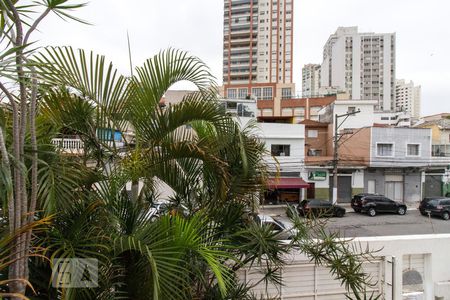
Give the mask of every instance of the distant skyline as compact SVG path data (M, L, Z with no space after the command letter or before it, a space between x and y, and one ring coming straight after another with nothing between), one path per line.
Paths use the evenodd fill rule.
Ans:
M450 3L446 0L432 0L425 2L421 0L370 1L362 0L294 0L294 81L296 85L296 91L301 92L301 69L304 64L322 62L322 51L327 38L340 26L358 26L360 32L396 32L397 42L397 71L396 78L410 80L422 87L422 115L450 112L450 40L447 38L450 32L450 19L447 15L450 10ZM127 47L126 32L129 30L134 67L141 65L145 59L168 47L179 48L199 57L208 65L220 85L222 76L223 0L158 0L148 1L92 0L87 7L74 12L75 15L93 24L93 26L78 24L73 21L65 22L53 15L40 26L40 34L35 35L41 45L68 45L104 54L125 76L130 73ZM173 88L192 88L188 85L181 84Z

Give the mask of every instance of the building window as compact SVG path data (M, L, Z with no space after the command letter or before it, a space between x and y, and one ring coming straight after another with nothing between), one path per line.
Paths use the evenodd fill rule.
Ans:
M351 106L353 107L348 107L347 113L354 113L356 111L356 107Z
M377 156L393 156L393 144L380 143L378 144L377 145Z
M303 107L297 107L295 108L294 109L294 116L304 116L305 114L305 108Z
M290 99L291 97L291 88L282 88L282 99Z
M236 99L236 89L227 89L227 97L231 99Z
M271 152L272 156L290 156L290 145L271 145Z
M263 90L262 99L265 100L272 100L273 96L272 95L272 87L264 87Z
M407 156L419 156L420 146L419 144L407 144Z
M317 138L318 136L318 130L309 130L307 131L308 137L309 138Z
M246 88L243 88L239 89L239 99L246 99L246 98L248 94L248 89Z
M307 156L322 156L322 150L316 149L309 149L307 153Z
M257 100L260 100L261 98L261 88L252 88L252 94L255 98L256 97Z

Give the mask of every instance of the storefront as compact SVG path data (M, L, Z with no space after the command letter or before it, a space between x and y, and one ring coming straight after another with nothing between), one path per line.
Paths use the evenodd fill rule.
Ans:
M269 178L267 184L267 189L264 195L264 204L273 204L294 203L298 203L303 196L306 192L305 190L310 186L303 179L296 177L281 177L279 178Z

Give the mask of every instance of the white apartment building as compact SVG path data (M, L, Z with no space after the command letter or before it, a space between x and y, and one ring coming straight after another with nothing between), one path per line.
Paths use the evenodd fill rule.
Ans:
M244 99L252 95L258 100L275 100L271 107L273 115L280 115L280 100L290 98L296 89L293 82L293 0L224 0L224 29L223 52L223 96L232 99Z
M335 33L330 36L324 47L323 54L323 62L321 66L321 87L333 87L338 89L347 91L350 95L350 99L373 100L377 100L377 105L376 110L389 111L393 110L395 102L396 42L396 38L395 33L358 33L358 27L339 27Z
M343 115L349 112L355 111L359 111L358 113L348 116L342 124L341 129L355 129L377 125L384 125L396 127L411 127L411 119L408 113L402 112L394 112L376 111L375 108L378 101L372 100L366 100L360 99L356 100L342 99L338 99L333 103L323 108L319 112L319 121L322 122L334 124L335 119L335 115Z
M319 95L320 81L320 65L318 64L306 64L302 69L302 97L310 97L317 96Z
M396 90L395 107L397 111L403 111L409 113L413 118L418 119L420 118L421 104L421 86L415 86L413 81L406 82L403 78L399 80L396 80Z

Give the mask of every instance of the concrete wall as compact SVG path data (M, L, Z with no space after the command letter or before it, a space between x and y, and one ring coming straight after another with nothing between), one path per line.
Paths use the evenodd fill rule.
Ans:
M372 126L374 122L374 115L373 117L374 110L374 106L378 102L367 100L338 100L334 102L333 121L334 125L334 115L336 114L341 115L347 113L349 107L355 107L356 110L360 110L360 113L355 114L350 116L344 121L344 117L339 119L339 124L343 122L339 129L352 128L360 128L370 126Z
M275 167L279 163L281 172L300 172L304 165L305 150L304 146L305 132L304 125L298 124L268 123L258 123L258 127L260 128L259 136L265 143L269 155L265 158L269 164L269 171L275 171ZM290 156L277 156L278 163L270 155L272 144L283 145L290 145Z
M436 300L450 300L450 268L446 259L450 245L450 234L438 234L434 235L415 235L399 236L365 237L356 238L350 242L355 244L355 249L365 249L367 245L371 250L379 250L364 268L369 275L377 281L373 290L382 292L382 299L388 300L411 299ZM280 272L285 286L276 287L269 285L267 290L263 284L256 286L254 290L257 294L269 292L270 296L280 299L346 299L345 290L338 281L329 276L326 268L314 266L304 254L294 251L285 256L289 264ZM421 272L423 292L420 298L409 298L404 294L403 277L404 272L411 270ZM243 270L242 279L251 282L255 282L262 277L254 268L249 270ZM421 257L424 259L411 264L410 257ZM391 283L395 287L393 296ZM266 294L262 299L269 299ZM393 269L395 275L392 279Z
M413 128L396 128L376 127L372 127L371 134L371 159L370 166L378 167L404 167L425 166L429 164L431 157L431 129ZM379 156L377 154L377 143L389 143L393 144L393 155L389 157ZM420 144L419 156L407 156L407 144Z
M403 201L410 204L414 205L421 200L422 196L422 172L417 169L399 168L400 169L392 168L389 169L379 168L374 169L373 168L364 170L364 192L368 192L368 180L375 180L375 192L384 195L385 193L385 188L386 176L393 175L401 175L403 179Z

